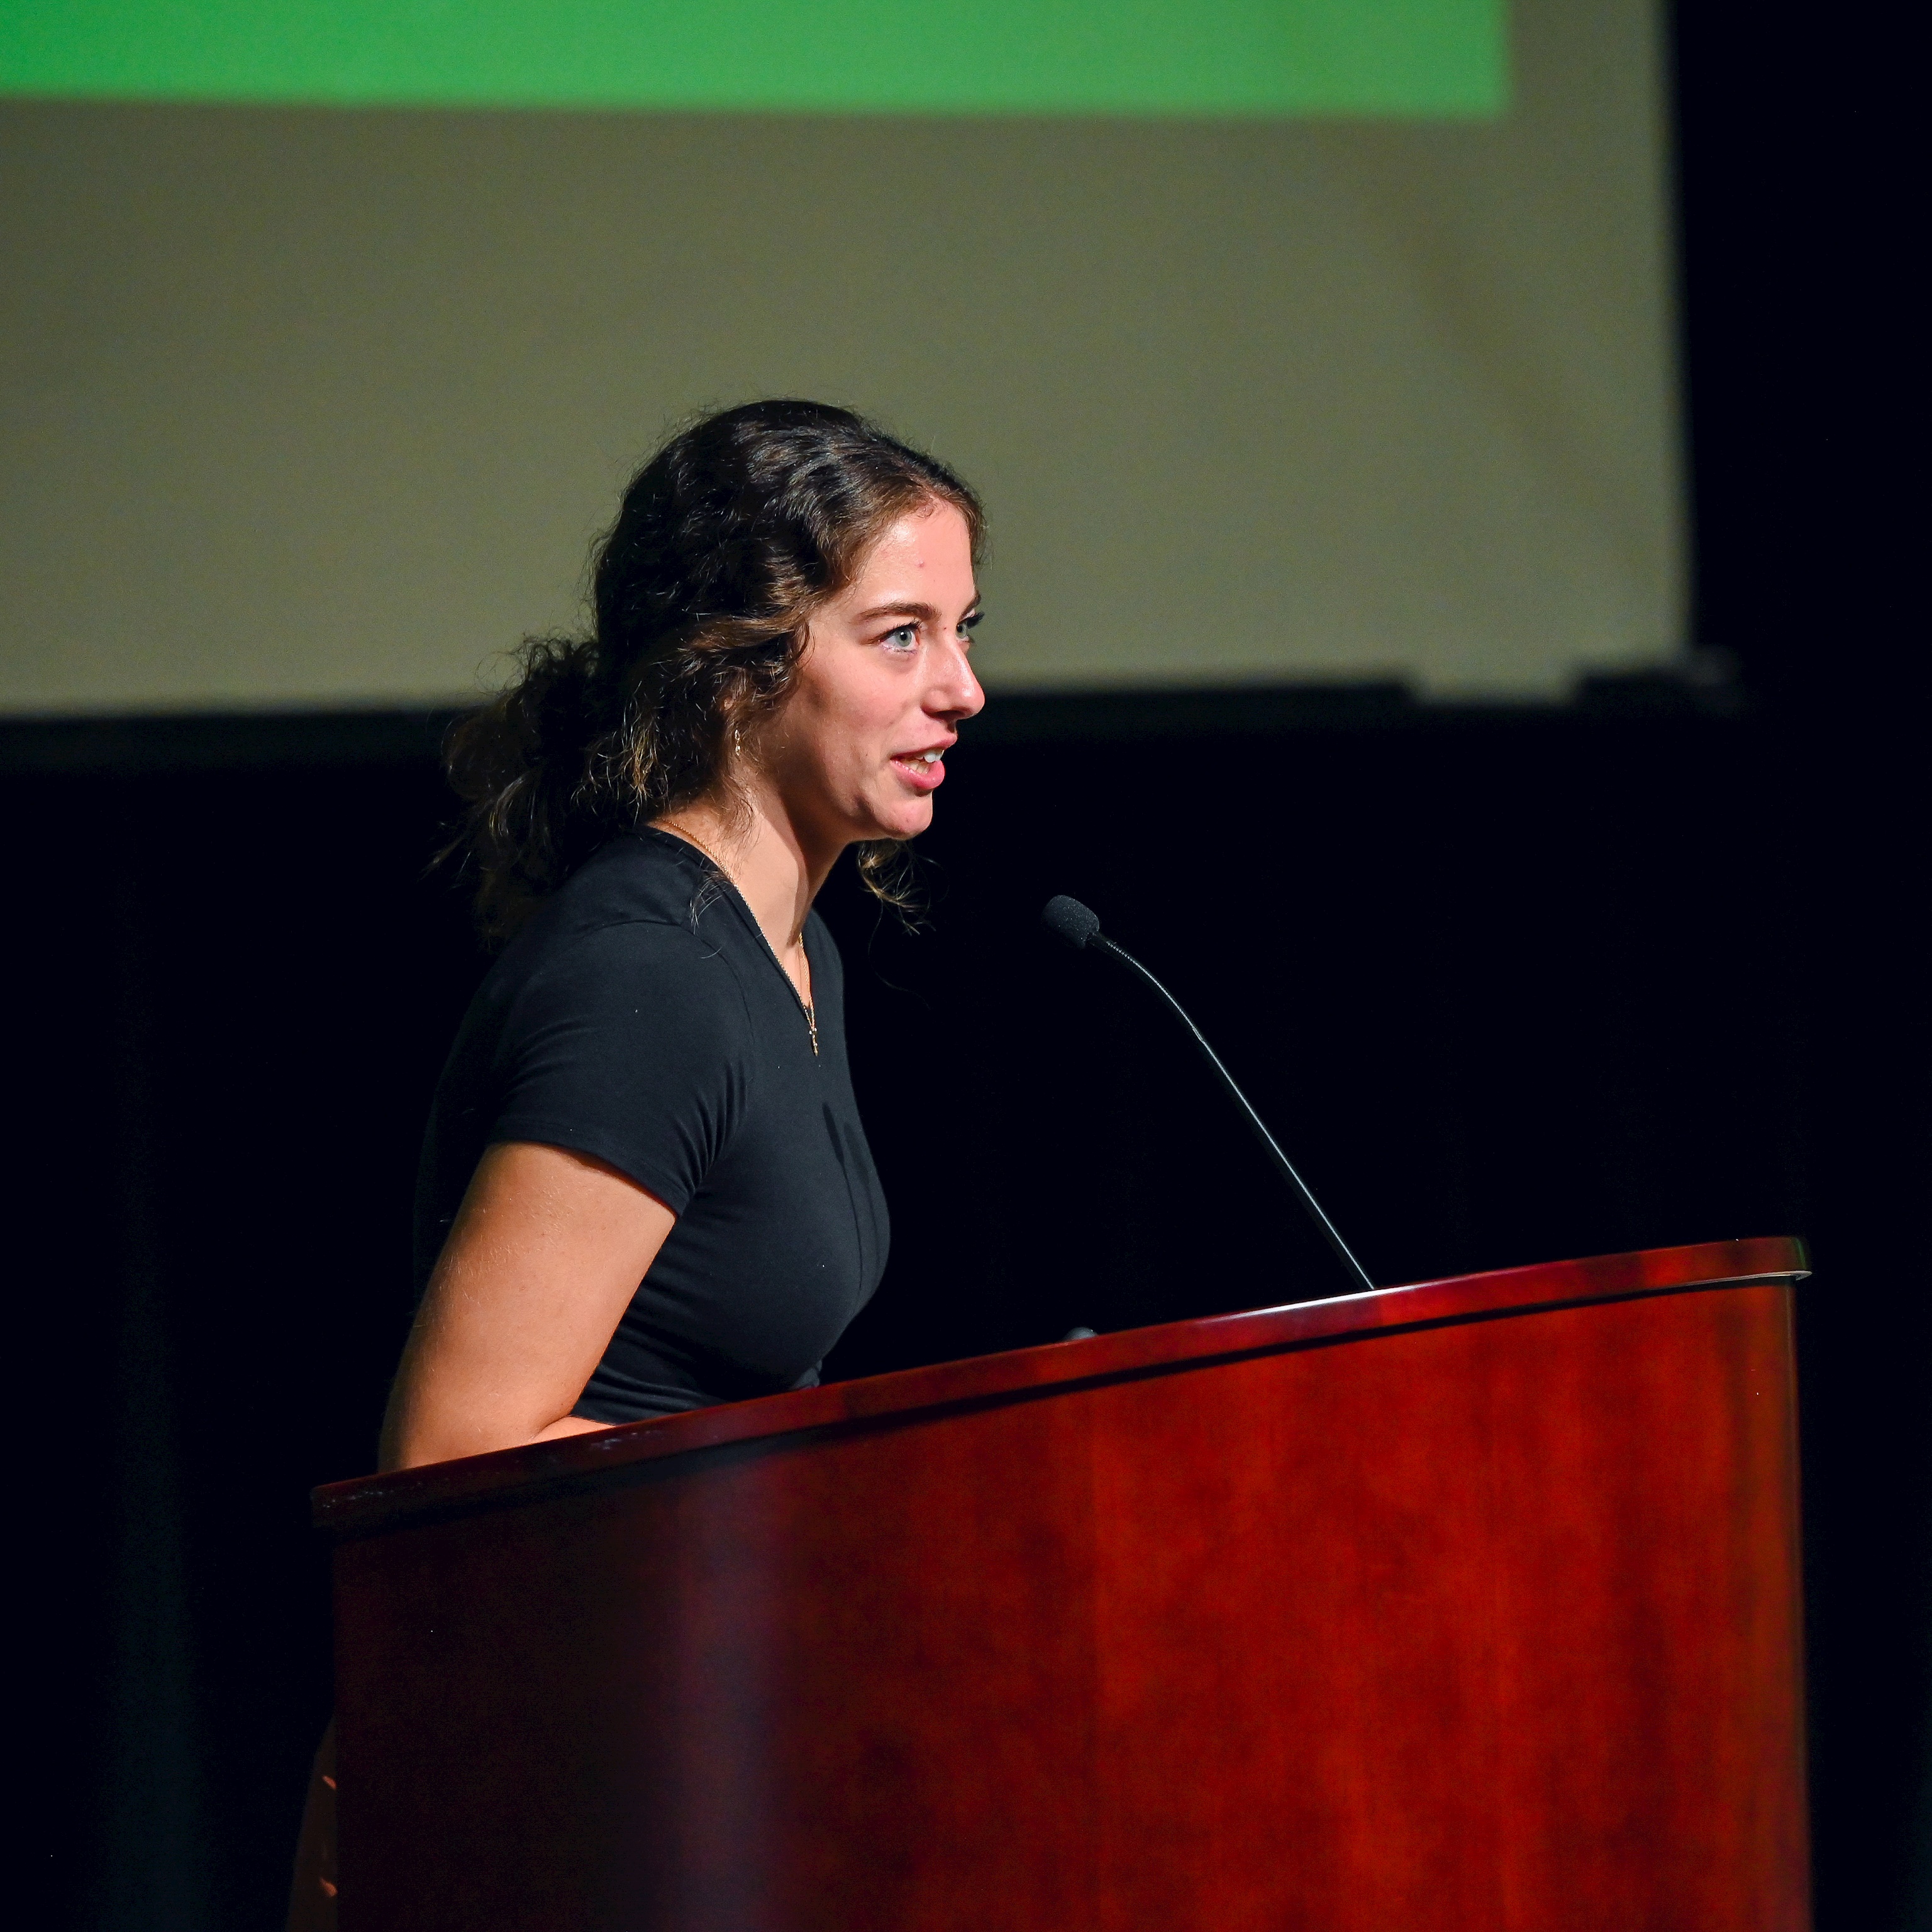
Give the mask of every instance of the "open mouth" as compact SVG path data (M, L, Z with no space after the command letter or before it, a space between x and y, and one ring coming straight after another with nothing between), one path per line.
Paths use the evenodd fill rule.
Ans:
M946 747L940 746L920 752L893 755L890 761L896 773L920 791L930 791L943 782L945 775L943 759Z

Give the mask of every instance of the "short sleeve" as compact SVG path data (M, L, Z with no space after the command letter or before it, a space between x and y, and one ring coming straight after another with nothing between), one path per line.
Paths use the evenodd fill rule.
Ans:
M556 950L518 992L499 1044L496 1089L502 1097L488 1137L490 1142L529 1141L562 1147L608 1162L682 1215L743 1116L749 1076L749 1024L732 964L688 928L644 920L616 923L581 934Z

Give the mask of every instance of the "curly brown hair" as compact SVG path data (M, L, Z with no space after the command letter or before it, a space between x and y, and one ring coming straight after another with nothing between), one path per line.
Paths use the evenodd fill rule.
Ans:
M595 550L590 634L526 638L508 687L453 725L446 746L446 769L466 809L445 857L461 855L477 873L476 916L485 936L500 943L608 838L711 793L725 779L734 733L778 707L793 685L812 611L849 585L868 549L892 523L923 501L950 503L966 518L976 560L983 542L984 515L976 494L947 467L848 410L810 401L776 400L730 408L692 422L657 451L626 488L616 521ZM892 842L862 849L860 870L875 892L890 900Z

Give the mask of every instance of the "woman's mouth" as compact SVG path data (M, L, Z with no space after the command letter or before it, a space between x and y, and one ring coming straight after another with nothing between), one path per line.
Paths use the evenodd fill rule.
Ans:
M892 768L904 782L921 793L930 793L944 782L945 774L943 760L944 746L920 752L894 755L890 760Z

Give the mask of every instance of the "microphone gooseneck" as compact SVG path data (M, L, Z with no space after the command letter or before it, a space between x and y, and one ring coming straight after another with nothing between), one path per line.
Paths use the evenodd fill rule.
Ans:
M1372 1292L1375 1286L1222 1061L1178 1000L1145 966L1102 933L1098 916L1082 902L1062 894L1051 899L1042 911L1041 921L1048 931L1076 950L1100 951L1130 969L1156 993L1184 1024L1229 1096L1341 1263L1362 1291Z

